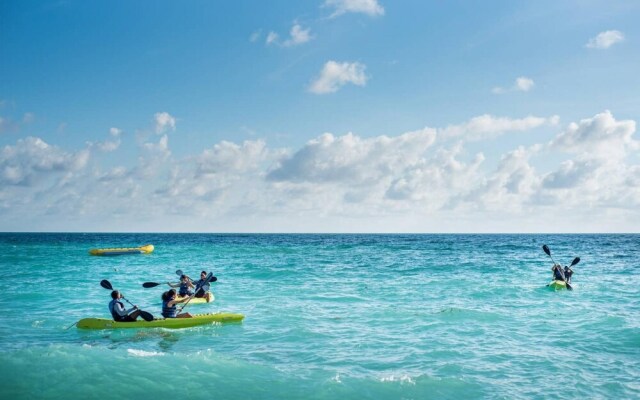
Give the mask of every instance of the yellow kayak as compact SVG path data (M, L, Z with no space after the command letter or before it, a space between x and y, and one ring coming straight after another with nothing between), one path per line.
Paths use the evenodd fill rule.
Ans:
M213 302L215 299L215 295L211 292L207 292L210 293L210 301L207 301L206 297L195 297L190 300L188 304L204 304L209 302ZM183 297L178 295L175 299L180 300L184 299L189 297ZM179 305L184 306L184 303Z
M163 328L176 329L218 323L239 322L243 320L244 315L224 312L217 312L219 313L199 314L195 315L191 318L166 318L155 319L151 321L145 321L141 319L134 322L116 322L111 319L95 318L86 318L79 321L76 325L78 329L110 329L133 328Z
M134 248L115 248L93 249L89 250L89 254L99 256L111 256L131 254L148 254L154 251L154 246L150 244Z

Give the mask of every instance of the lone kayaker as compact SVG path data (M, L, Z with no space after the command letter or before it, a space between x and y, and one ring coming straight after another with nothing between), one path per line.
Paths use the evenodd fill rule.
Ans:
M176 299L177 295L175 288L163 293L162 298L162 313L163 317L168 318L192 318L192 316L189 312L178 314L177 306L176 304L187 302L190 298L185 297L180 300Z
M137 319L141 312L135 304L130 310L126 310L123 303L119 299L123 298L122 294L119 291L115 290L111 292L112 299L108 306L111 314L114 320L118 322L133 322Z
M179 289L178 294L182 297L192 296L193 292L189 289L195 288L189 276L184 274L180 276L180 282L176 284L173 284L169 282L166 283L171 287L174 288L178 287Z
M203 270L200 274L200 279L194 283L196 288L195 297L206 298L206 302L211 302L210 282L205 283L206 278L207 276L207 272Z

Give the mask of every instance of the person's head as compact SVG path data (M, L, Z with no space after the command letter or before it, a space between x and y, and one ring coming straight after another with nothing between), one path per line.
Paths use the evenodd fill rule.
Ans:
M201 271L200 275L201 279L205 279L207 275L207 272L203 270L204 271Z
M174 289L170 289L172 290L167 291L162 294L162 300L165 301L169 301L173 299L176 295L176 290Z
M185 274L184 274L180 276L180 280L182 281L186 281L190 278Z
M117 299L121 297L121 295L119 291L115 290L111 292L111 295L112 299Z

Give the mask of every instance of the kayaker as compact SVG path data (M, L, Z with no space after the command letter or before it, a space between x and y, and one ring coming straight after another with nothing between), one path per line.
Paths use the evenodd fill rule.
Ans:
M564 275L567 283L571 283L571 279L573 272L573 271L570 267L566 266L564 268Z
M208 281L205 285L205 281L207 276L207 272L203 270L200 275L200 280L195 282L196 288L195 297L206 298L206 302L210 302L211 300L210 284Z
M109 304L109 310L114 320L118 322L133 322L137 319L141 312L135 304L130 310L126 310L123 303L119 299L123 298L122 294L119 291L115 290L111 292L112 299Z
M189 312L178 314L177 306L176 304L187 302L189 298L185 297L180 300L176 299L177 295L175 288L163 293L162 298L162 313L163 317L168 318L192 318L192 316Z
M553 274L553 278L554 280L565 281L565 276L563 275L563 271L562 266L558 264L554 264L554 265L551 270L552 270Z
M178 287L179 289L178 294L182 297L192 296L193 292L189 289L195 288L191 280L187 275L184 274L180 276L180 282L176 284L173 284L169 282L166 283L171 287L174 288Z

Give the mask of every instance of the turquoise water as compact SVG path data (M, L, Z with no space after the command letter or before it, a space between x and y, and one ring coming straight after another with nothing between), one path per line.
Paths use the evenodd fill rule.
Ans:
M0 234L0 287L2 291L0 329L0 392L3 398L102 398L265 399L302 398L306 399L547 398L640 398L640 235L217 235L195 234ZM182 329L87 331L71 326L82 317L108 317L109 291L100 287L99 280L106 279L144 310L160 315L160 295L165 286L144 290L142 282L176 280L176 268L196 277L201 269L212 270L219 280L211 286L217 300L209 304L188 306L193 313L223 311L246 314L244 322ZM574 269L574 291L551 291L544 287L550 279L551 262L540 248L548 243L555 259L567 265L576 255L583 259ZM151 255L92 257L86 252L93 247L130 247L150 243L157 247Z

